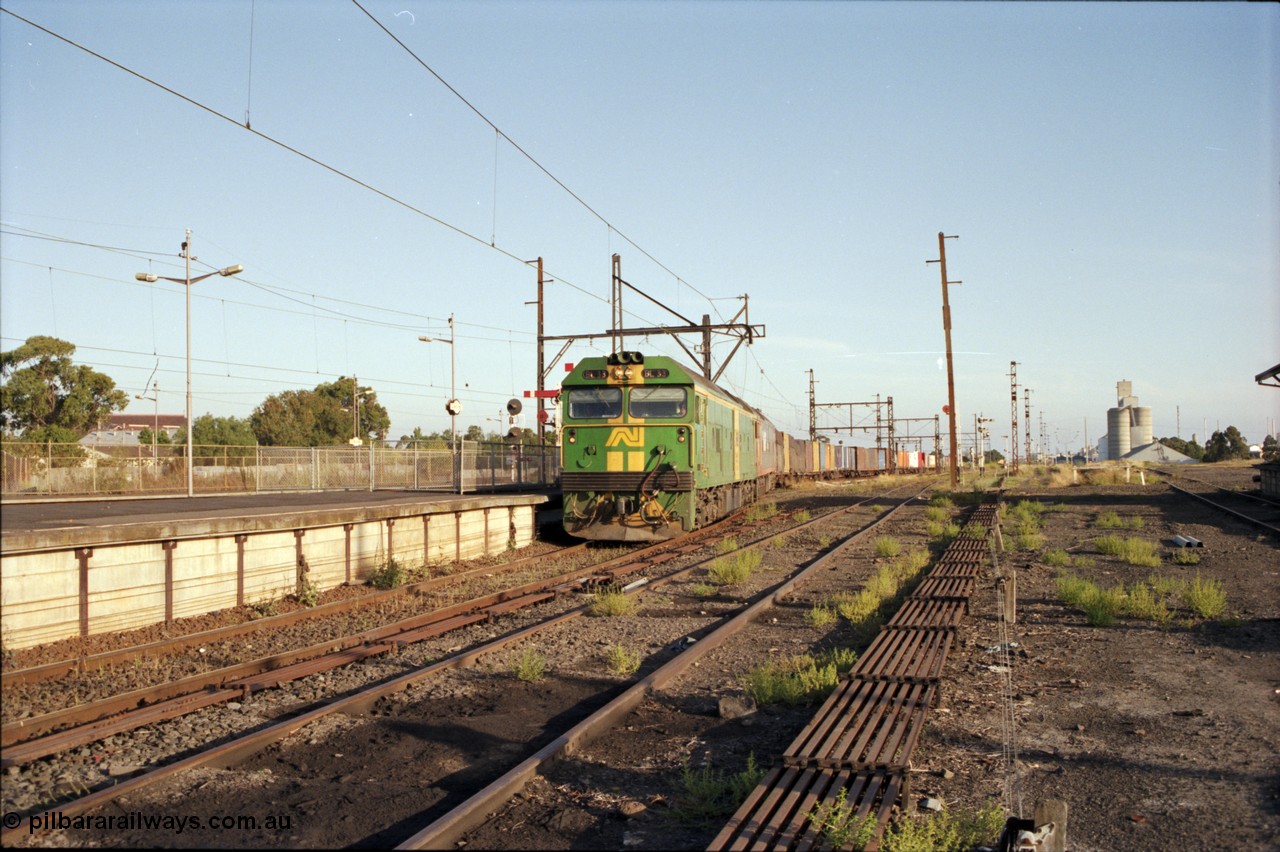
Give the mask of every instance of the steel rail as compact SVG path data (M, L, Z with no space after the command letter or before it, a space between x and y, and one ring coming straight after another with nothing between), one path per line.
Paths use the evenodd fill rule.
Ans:
M1166 483L1170 488L1176 491L1200 501L1214 508L1224 512L1250 524L1267 530L1272 533L1280 535L1280 527L1273 525L1261 520L1242 513L1210 499L1199 493L1183 488L1172 483ZM1227 489L1219 489L1235 494Z

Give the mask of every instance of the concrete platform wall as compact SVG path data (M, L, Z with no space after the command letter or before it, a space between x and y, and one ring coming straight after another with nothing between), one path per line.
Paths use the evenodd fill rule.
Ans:
M536 538L535 513L538 499L509 504L423 507L410 514L390 509L387 517L368 519L368 512L353 513L350 522L335 522L333 511L310 523L303 514L277 521L276 529L248 528L205 529L190 537L111 542L6 550L0 561L0 645L14 650L59 640L133 629L240 606L262 603L296 594L304 579L321 592L346 583L361 583L393 558L403 567L414 568L488 556L525 546Z

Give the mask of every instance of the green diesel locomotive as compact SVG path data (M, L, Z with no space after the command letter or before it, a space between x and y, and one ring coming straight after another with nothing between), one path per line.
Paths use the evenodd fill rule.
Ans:
M758 410L672 359L622 351L607 357L588 358L575 365L561 389L563 524L569 534L586 539L633 542L667 540L704 525L758 499L771 488L785 449L779 446L777 431Z

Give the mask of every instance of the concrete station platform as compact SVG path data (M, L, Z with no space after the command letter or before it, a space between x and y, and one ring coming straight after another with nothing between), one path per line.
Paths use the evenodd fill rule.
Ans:
M8 504L0 506L0 636L6 649L24 648L50 641L135 628L298 594L306 586L320 592L345 583L362 582L393 560L405 568L440 565L521 548L536 539L536 511L549 498L541 493L452 494L394 491L352 491Z

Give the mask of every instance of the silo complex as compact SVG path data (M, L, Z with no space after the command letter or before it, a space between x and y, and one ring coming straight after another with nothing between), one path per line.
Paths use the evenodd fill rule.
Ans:
M1152 408L1137 405L1138 399L1132 393L1132 383L1128 380L1117 382L1116 386L1118 401L1117 407L1109 409L1107 413L1107 436L1106 440L1107 458L1117 461L1134 451L1154 443Z

